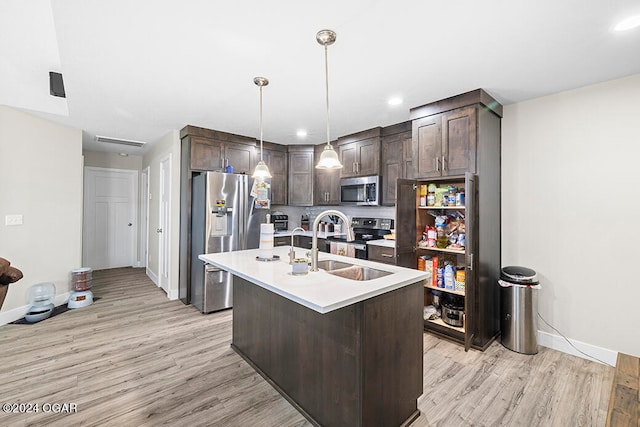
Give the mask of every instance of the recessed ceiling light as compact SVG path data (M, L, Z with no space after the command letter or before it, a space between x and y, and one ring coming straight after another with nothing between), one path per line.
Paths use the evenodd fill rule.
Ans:
M640 15L636 15L625 19L620 22L615 26L614 30L617 31L624 31L632 29L637 27L640 26Z
M121 152L118 154L123 157L127 157L128 155L127 153Z
M307 135L307 131L303 129L301 129L296 132L297 137L301 138L305 138Z
M393 97L388 100L388 105L392 106L396 106L402 104L403 101L402 98L398 97Z

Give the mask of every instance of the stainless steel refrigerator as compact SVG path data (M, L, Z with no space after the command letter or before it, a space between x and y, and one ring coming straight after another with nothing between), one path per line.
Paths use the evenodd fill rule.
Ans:
M229 273L199 260L198 255L206 253L215 253L258 248L260 236L260 224L266 222L266 216L269 212L269 193L252 191L253 179L246 175L232 174L216 172L207 172L192 176L191 233L191 273L190 277L191 303L204 314L232 307L232 294L233 276Z

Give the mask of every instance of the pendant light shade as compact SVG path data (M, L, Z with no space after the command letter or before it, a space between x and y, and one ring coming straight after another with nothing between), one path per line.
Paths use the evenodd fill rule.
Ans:
M269 80L264 77L255 77L254 82L260 89L260 156L260 160L256 166L252 178L262 180L272 177L266 164L263 160L263 124L262 91L263 87L269 84Z
M316 41L325 47L325 74L326 104L327 134L327 145L322 152L319 160L316 166L319 169L339 169L343 167L336 152L330 142L329 109L329 95L328 72L328 46L334 43L336 39L336 34L334 31L325 29L318 32L316 36Z

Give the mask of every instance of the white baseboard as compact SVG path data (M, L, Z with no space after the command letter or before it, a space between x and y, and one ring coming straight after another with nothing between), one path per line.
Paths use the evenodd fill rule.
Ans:
M600 362L579 352L574 348L561 336L538 330L538 344L542 346L573 355L589 360ZM576 347L585 353L613 366L616 366L617 356L618 352L575 340L570 339L571 343Z
M4 312L0 312L0 325L4 325L18 320L24 317L27 313L30 307L28 304L23 306L12 309ZM65 293L56 295L54 300L54 304L56 307L67 303L71 293L67 292Z
M159 279L147 266L146 269L146 275L151 279L154 284L159 287Z
M168 298L171 300L177 300L179 297L179 293L177 289L173 289L168 291Z

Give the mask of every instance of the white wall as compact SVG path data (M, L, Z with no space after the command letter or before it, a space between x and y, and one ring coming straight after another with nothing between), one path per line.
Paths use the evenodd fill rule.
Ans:
M69 292L70 270L81 267L82 219L82 137L81 130L58 124L0 105L0 256L7 259L24 273L23 279L9 286L8 294L2 308L2 313L15 318L1 320L12 321L22 317L26 311L29 289L34 283L53 282L59 295ZM6 214L23 214L23 226L5 226Z
M90 151L83 151L84 159L84 167L96 167L116 169L125 169L141 171L143 157L134 155L122 156L117 153Z
M640 324L640 284L634 268L639 256L640 228L637 223L640 218L639 177L637 173L640 155L640 74L505 107L502 123L502 265L521 265L531 267L538 272L542 286L539 302L539 312L550 323L570 338L598 347L640 356L640 336L637 329ZM556 334L541 322L539 330Z
M169 298L178 299L179 251L180 187L180 144L179 131L173 129L158 142L152 148L147 154L143 156L142 168L150 167L149 186L151 200L149 200L149 241L147 267L148 275L156 282L159 272L158 258L159 250L158 235L155 231L159 228L160 163L167 155L171 154L171 196L170 229L171 248L169 272Z

